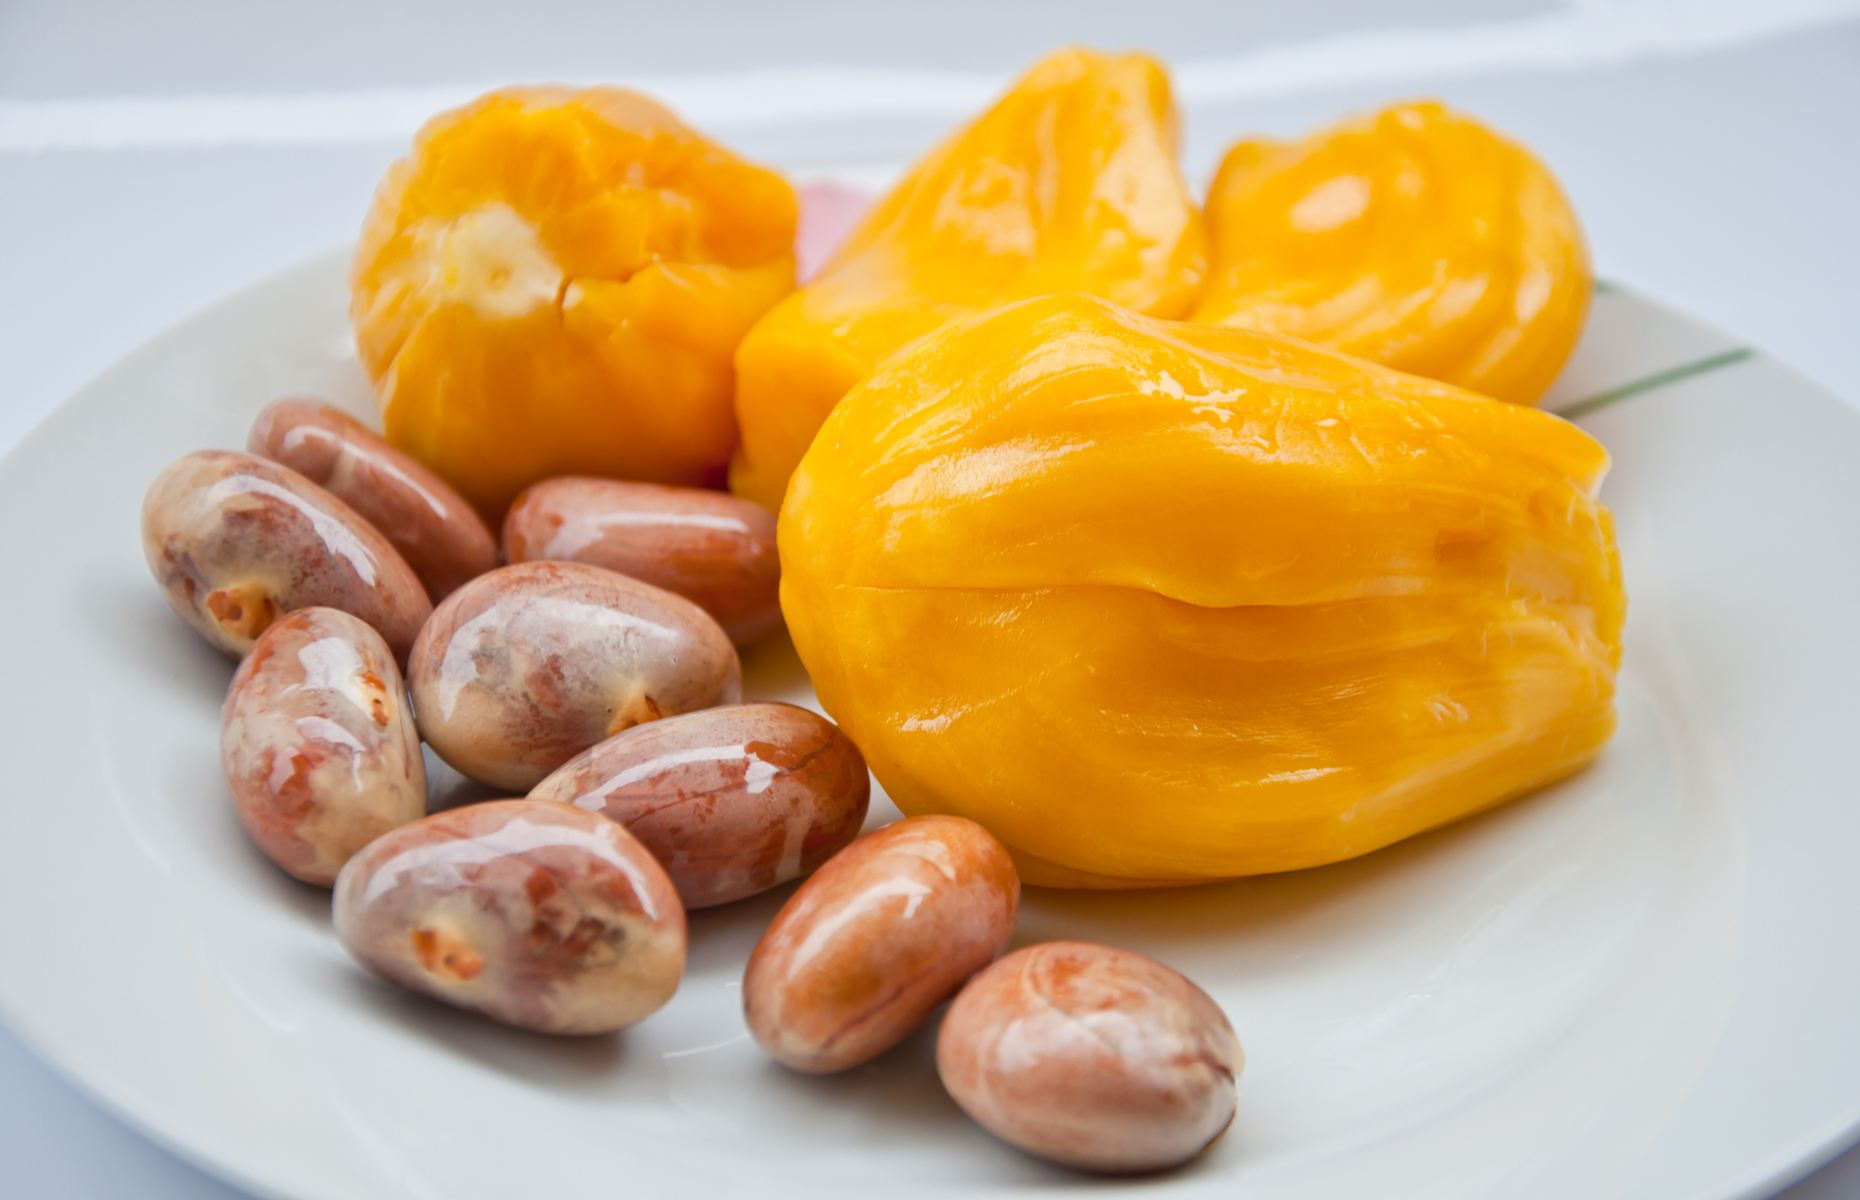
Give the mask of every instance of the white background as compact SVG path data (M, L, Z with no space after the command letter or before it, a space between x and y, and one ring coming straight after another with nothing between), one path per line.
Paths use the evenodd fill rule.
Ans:
M1395 96L1438 94L1531 143L1553 166L1585 219L1600 273L1682 308L1781 358L1851 403L1860 403L1860 164L1860 0L1305 0L1301 3L955 0L904 6L846 0L552 1L279 4L209 0L140 5L103 0L0 0L0 450L8 447L70 391L136 345L210 300L353 235L373 185L426 111L496 82L545 80L645 82L745 152L788 160L797 152L765 105L743 102L740 72L763 71L794 112L825 120L807 152L850 163L918 148L1036 55L1062 41L1149 48L1175 64L1188 111L1186 166L1204 180L1226 142L1245 130L1287 134ZM0 1030L0 1196L222 1200L239 1195L116 1124ZM1784 1193L1791 1200L1860 1200L1860 1151ZM107 953L108 930L72 953ZM135 980L123 979L122 1004L135 1004Z

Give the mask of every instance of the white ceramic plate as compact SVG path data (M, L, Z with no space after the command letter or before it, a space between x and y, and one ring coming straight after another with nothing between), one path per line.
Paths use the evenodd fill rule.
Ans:
M1581 417L1617 457L1608 486L1632 597L1618 737L1597 764L1556 789L1347 865L1156 895L1029 893L1017 941L1080 937L1136 948L1187 972L1222 1002L1250 1053L1234 1130L1187 1170L1120 1186L1141 1192L1299 1200L1625 1197L1718 1200L1766 1193L1836 1150L1860 1120L1860 974L1851 922L1860 911L1860 707L1859 416L1779 366L1631 294L1603 289L1585 342L1548 406L1612 392ZM389 990L348 963L329 931L326 894L292 883L248 846L230 811L215 759L219 703L232 666L180 625L145 574L135 532L140 493L165 461L199 447L240 445L253 412L280 393L308 391L369 411L344 319L343 259L329 255L263 283L169 332L73 397L1 464L0 713L13 780L0 852L0 1011L29 1044L103 1102L180 1154L260 1194L303 1198L803 1195L1084 1193L1107 1185L1045 1167L995 1142L960 1114L936 1083L928 1033L843 1078L803 1079L767 1063L743 1033L736 985L750 946L787 891L693 917L690 972L672 1005L627 1034L569 1042L509 1031ZM785 644L750 656L750 694L812 700Z

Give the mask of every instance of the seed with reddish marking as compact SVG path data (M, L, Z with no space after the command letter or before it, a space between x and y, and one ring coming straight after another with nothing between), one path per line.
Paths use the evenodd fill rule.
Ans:
M746 645L781 625L775 515L752 502L712 490L580 477L562 477L535 484L520 495L504 519L503 544L510 561L569 560L607 568L684 596L709 612L739 646Z
M778 913L751 955L742 986L748 1030L764 1050L786 1066L809 1073L829 1073L861 1064L899 1042L977 971L995 959L1010 941L1019 904L1019 882L1007 850L979 824L960 817L933 815L904 819L853 842L813 875Z
M995 963L967 984L944 1017L937 1043L938 1072L955 1102L990 1132L1025 1151L1064 1165L1103 1173L1132 1173L1164 1169L1193 1159L1225 1131L1236 1113L1235 1083L1245 1058L1225 1014L1207 994L1181 974L1136 953L1088 943L1056 942L1027 947Z
M214 646L238 658L283 613L314 606L335 608L354 615L381 633L398 660L403 659L432 607L424 588L397 551L366 521L335 496L285 466L252 455L205 450L181 458L160 472L144 497L141 530L147 564L174 610Z
M531 790L529 798L569 803L624 823L667 869L687 909L728 903L811 873L856 837L868 807L870 781L861 753L832 722L804 709L777 702L725 706L665 719L630 729L589 749Z
M460 772L495 787L527 791L574 756L614 734L641 723L741 699L740 663L723 629L697 606L676 595L603 569L572 563L543 562L511 565L475 578L442 602L415 642L407 675L421 735L439 756Z
M248 451L292 468L343 501L374 526L403 557L435 603L467 581L499 565L497 543L477 512L436 474L341 410L312 398L294 397L278 400L261 412L248 433Z
M235 674L224 704L220 746L222 766L239 820L257 845L284 870L309 883L329 887L346 860L377 837L425 815L426 780L419 742L400 675L384 639L359 619L334 609L315 607L295 611L272 624L259 638Z
M391 983L515 1026L556 1034L593 1034L634 1025L668 1002L680 982L686 951L686 919L670 880L649 853L617 823L563 804L508 799L439 813L386 834L352 858L336 880L333 910L337 936L360 965Z

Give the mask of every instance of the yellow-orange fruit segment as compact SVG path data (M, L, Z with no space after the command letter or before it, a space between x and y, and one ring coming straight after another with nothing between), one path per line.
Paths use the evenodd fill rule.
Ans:
M532 88L497 91L426 123L408 156L391 167L367 216L353 264L351 309L361 361L375 385L388 440L432 468L493 521L530 482L569 473L681 485L720 485L735 441L732 354L750 325L793 287L794 194L782 177L733 156L645 97L615 89Z
M1015 299L1072 289L1105 296L1135 310L1171 318L1188 313L1206 274L1206 235L1177 165L1177 119L1166 74L1159 62L1142 54L1108 55L1067 48L1037 63L996 105L931 152L866 217L816 279L778 305L753 328L738 349L736 410L743 437L730 469L731 490L775 510L791 474L834 404L883 357L951 319Z
M1574 347L1586 318L1593 282L1585 242L1575 214L1550 172L1531 152L1463 114L1435 103L1407 103L1339 124L1291 144L1256 138L1235 144L1220 167L1206 204L1215 264L1194 320L1289 334L1513 403L1532 403L1548 388Z
M1096 298L1070 294L1024 301L952 325L888 360L838 405L796 473L778 524L783 614L822 701L905 813L952 813L980 822L1012 849L1028 883L1104 887L1198 881L1315 866L1362 854L1540 787L1589 761L1615 729L1614 688L1626 602L1609 513L1595 497L1609 457L1598 443L1571 423L1272 334L1146 318Z

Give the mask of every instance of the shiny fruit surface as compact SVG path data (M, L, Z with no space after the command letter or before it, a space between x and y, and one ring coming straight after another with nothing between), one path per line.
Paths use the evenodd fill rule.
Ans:
M1610 515L1595 497L1609 458L1597 441L1564 420L1265 333L1151 319L1074 293L1025 301L948 327L888 361L837 408L796 475L779 523L784 616L825 709L860 747L889 796L907 813L955 813L983 824L1010 848L1027 883L1114 887L1211 879L1301 868L1352 857L1515 797L1577 769L1610 738L1625 599Z
M1532 403L1547 389L1571 352L1585 323L1593 282L1586 243L1574 212L1549 170L1527 148L1438 103L1408 103L1342 123L1291 144L1256 138L1234 145L1222 163L1208 198L1207 213L1215 254L1210 283L1192 319L1294 335L1402 370L1511 402Z
M730 154L645 97L617 89L530 88L496 91L426 123L408 156L391 167L366 218L353 264L351 312L362 362L375 386L388 440L434 470L494 523L521 488L552 475L585 474L679 485L719 484L736 438L731 357L748 326L793 287L794 194L784 179Z
M1177 116L1162 64L1145 55L1105 55L1069 48L1040 61L990 109L925 157L871 210L816 279L772 309L745 338L737 356L737 413L743 436L729 473L733 492L778 510L790 475L832 407L885 356L949 320L1014 299L1078 289L1160 317L1183 316L1199 294L1206 270L1206 235L1177 165Z

